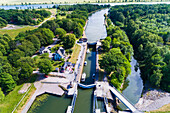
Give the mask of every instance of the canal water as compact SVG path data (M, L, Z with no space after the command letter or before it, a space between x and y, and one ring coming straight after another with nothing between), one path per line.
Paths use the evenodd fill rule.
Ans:
M127 85L126 89L122 90L124 91L122 92L125 97L127 97L127 98L131 103L135 105L138 101L141 96L141 95L143 88L143 81L141 77L140 76L140 69L138 68L136 72L135 67L135 66L137 63L137 61L133 58L135 57L132 57L131 61L130 65L131 63L131 74L127 77L125 82L128 83L128 87ZM121 102L120 106L124 111L126 108Z
M104 17L103 15L108 12L108 9L103 9L105 10L98 11L90 16L86 28L85 32L88 39L88 42L93 42L106 37L107 35L106 29L104 23ZM140 97L142 90L143 87L142 80L140 77L140 70L138 69L137 73L134 68L134 65L136 65L136 61L133 57L131 62L132 68L131 67L132 70L131 75L128 76L127 79L129 82L128 86L123 92L124 95L134 104L137 102ZM37 108L36 109L36 113L48 113L46 112L53 113L64 113L69 105L71 105L71 100L70 98L60 97L50 95L47 99L47 101ZM93 97L93 89L83 89L79 88L78 91L78 95L76 101L74 112L75 113L92 113L92 105L93 105L92 101ZM84 66L83 72L85 72L87 76L86 77L86 81L82 84L89 84L93 83L92 75L95 73L96 63L96 52L92 51L90 53L86 54L86 56L87 66ZM102 108L103 104L102 102L99 102L99 107Z
M105 38L107 35L106 29L104 23L104 14L108 12L108 9L106 9L104 10L98 11L91 15L88 19L88 21L85 32L86 36L87 36L88 42L93 43L91 42L96 42L98 40L102 38ZM78 94L75 106L74 113L93 113L93 89L83 89L79 88L78 93ZM87 66L84 66L83 72L87 73L86 74L86 81L82 84L90 84L94 83L93 78L92 80L92 76L96 71L96 53L93 49L91 52L86 54L86 59L85 59L87 62Z

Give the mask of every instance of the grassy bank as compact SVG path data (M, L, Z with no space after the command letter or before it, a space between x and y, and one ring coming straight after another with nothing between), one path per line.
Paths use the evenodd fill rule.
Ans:
M0 113L11 113L21 99L22 99L25 94L26 93L20 94L17 92L22 88L24 84L20 84L22 85L17 85L14 89L14 90L10 92L10 93L6 95L4 100L1 102L0 103ZM32 94L34 93L31 93L35 91L35 86L34 88L33 83L36 79L38 75L33 75L25 82L30 83L32 83L32 86L30 90L23 100L18 107L18 110L21 110L22 107L29 98L31 95Z
M9 29L0 29L0 34L7 34L11 36L13 38L15 38L18 34L19 33L23 31L24 32L27 30L32 30L36 28L37 27L30 26L26 26L21 28L15 29L16 28L12 29L8 30Z
M29 113L31 113L35 112L36 108L41 105L45 100L46 102L46 100L49 95L50 94L44 94L42 95L37 97L31 106L28 112Z
M24 103L27 103L30 99L30 98L34 93L36 89L32 83L31 88L28 92L25 97L19 105L14 113L21 113L26 104Z
M145 112L148 113L170 113L170 104L166 104L168 105L165 105L162 107L156 110L149 112Z
M76 43L73 49L73 52L69 61L69 62L76 63L77 59L79 55L80 49L81 51L81 46L77 44Z

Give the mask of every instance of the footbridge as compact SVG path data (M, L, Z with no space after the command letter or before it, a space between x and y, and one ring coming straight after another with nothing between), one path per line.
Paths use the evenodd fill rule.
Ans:
M113 94L123 103L126 107L134 113L143 113L139 111L134 107L134 105L129 102L116 88L109 86L108 87Z
M80 83L78 83L79 87L84 88L92 88L96 86L96 84L85 85Z

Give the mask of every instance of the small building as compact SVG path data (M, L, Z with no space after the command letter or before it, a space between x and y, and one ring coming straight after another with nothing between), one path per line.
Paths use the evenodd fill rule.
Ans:
M70 62L65 62L63 66L62 66L60 71L63 73L65 72L65 70L71 71L72 65L72 63Z
M87 38L80 38L79 41L79 43L87 42Z
M65 57L65 52L64 48L60 47L59 48L55 55L54 56L54 60L60 60L60 59Z
M48 48L42 47L41 47L39 51L40 54L49 53L51 52Z

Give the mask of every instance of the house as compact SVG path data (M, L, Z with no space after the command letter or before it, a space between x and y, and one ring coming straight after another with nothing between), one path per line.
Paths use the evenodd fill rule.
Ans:
M51 52L48 48L42 47L41 47L39 51L40 54L49 53Z
M71 71L72 71L72 63L70 62L65 62L63 66L62 66L60 71L63 73L66 71L64 70Z
M59 48L55 55L54 56L54 60L60 60L60 59L65 57L65 52L64 48L60 47Z
M87 42L87 38L80 38L79 41L79 43Z

